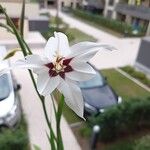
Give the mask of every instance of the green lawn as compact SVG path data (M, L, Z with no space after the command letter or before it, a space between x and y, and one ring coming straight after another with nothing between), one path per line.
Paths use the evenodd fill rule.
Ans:
M123 96L121 97L125 100L128 100L132 98L138 98L142 99L148 97L150 97L150 92L149 92L145 90L129 79L122 75L118 72L113 69L108 69L110 70L105 70L101 71L103 75L107 77L108 82L117 93L118 95Z
M71 45L72 44L85 41L96 42L96 39L93 37L84 33L79 30L75 28L67 28L69 29L65 32L68 33L69 33L73 35L74 37L75 38L71 41Z

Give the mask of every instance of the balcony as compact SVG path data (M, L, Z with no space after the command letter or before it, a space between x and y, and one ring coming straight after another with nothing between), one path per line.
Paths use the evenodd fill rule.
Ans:
M119 13L126 15L128 15L136 17L141 19L150 20L150 9L149 7L139 6L124 4L118 3L115 8L115 10Z

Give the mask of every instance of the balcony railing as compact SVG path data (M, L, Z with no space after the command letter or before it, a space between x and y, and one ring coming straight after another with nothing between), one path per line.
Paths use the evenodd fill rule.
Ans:
M118 3L115 8L115 10L119 13L126 15L128 15L143 19L148 20L150 20L150 8L148 7L140 6L130 5L126 4Z

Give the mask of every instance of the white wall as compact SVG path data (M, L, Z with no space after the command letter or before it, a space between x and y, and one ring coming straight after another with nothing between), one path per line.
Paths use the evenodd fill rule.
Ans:
M7 13L11 16L15 16L16 17L20 16L21 13L22 3L16 3L10 2L4 3L6 2L1 2L1 5L5 8L6 8ZM27 17L31 17L38 16L39 12L39 5L36 3L27 3L26 6L26 11L25 15L26 14L25 16Z

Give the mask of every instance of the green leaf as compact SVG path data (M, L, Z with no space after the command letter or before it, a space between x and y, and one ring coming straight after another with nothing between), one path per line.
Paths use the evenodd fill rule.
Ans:
M7 29L7 31L11 32L13 35L14 33L9 26L6 25L2 23L0 23L0 27L2 27L6 29Z
M21 49L17 48L15 49L14 49L7 53L6 56L2 59L4 60L14 56L16 52L21 51Z
M50 134L50 138L47 132L46 134L48 139L49 141L49 143L50 145L52 150L56 150L55 141L54 137L53 136L51 131Z
M33 145L35 150L41 150L40 147L36 146L38 145Z
M25 12L25 0L23 0L22 5L22 10L20 20L20 27L19 25L20 29L20 33L23 37L24 33L24 26Z

